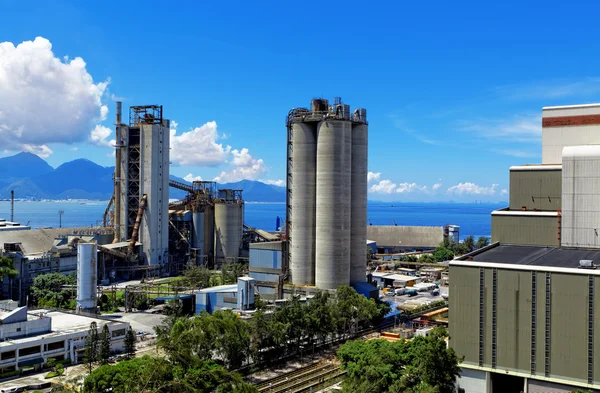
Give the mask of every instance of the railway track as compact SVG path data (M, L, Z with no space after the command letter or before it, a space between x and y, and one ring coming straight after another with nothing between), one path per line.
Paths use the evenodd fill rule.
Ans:
M262 393L279 393L286 392L300 393L308 390L312 387L323 386L327 383L331 383L333 379L337 380L342 373L337 364L323 363L317 363L307 366L268 380L256 385L257 389Z

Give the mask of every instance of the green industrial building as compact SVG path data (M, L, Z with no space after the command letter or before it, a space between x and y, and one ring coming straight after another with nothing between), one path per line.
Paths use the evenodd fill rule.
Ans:
M596 297L600 298L600 269L596 269L593 261L600 261L600 250L565 249L549 247L505 245L495 243L485 249L450 263L450 316L449 320L450 344L460 356L464 356L463 375L457 383L465 393L513 393L570 392L577 388L600 389L600 357L596 360L594 354L600 352L600 324L593 321L600 318L600 302L593 302Z

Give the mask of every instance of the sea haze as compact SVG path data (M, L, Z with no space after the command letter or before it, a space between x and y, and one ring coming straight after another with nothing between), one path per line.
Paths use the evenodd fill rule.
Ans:
M459 225L461 238L471 235L478 236L489 236L491 232L491 211L505 206L505 204L414 203L397 203L369 202L368 207L368 220L373 225L442 226L448 224ZM32 228L49 227L59 227L59 211L64 211L62 218L62 226L69 227L100 225L106 206L107 201L16 201L14 219L24 225L28 223ZM277 216L284 220L285 214L285 203L246 203L245 208L245 223L253 227L269 230L275 230ZM0 218L10 219L10 201L0 201Z

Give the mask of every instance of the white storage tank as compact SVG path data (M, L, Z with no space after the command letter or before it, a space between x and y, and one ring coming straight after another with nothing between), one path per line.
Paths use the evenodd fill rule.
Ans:
M217 265L232 261L233 258L238 258L240 254L240 249L242 244L243 230L243 211L244 205L242 200L222 199L216 201L215 206L215 261Z
M350 281L351 192L352 126L351 121L335 120L328 120L319 122L317 134L316 195L316 275L315 282L318 289L336 289L341 285L349 285ZM366 238L361 242L361 246L366 256L365 244Z
M77 311L95 311L97 306L97 248L96 243L84 243L80 242L77 246L77 297L76 299Z

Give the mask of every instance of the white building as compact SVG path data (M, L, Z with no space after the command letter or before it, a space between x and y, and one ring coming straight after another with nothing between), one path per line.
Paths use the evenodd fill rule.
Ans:
M82 361L84 345L92 322L96 322L99 335L104 325L108 325L111 337L111 350L116 352L123 349L125 335L129 328L129 323L90 317L54 311L40 310L33 312L28 312L27 307L19 307L12 310L0 310L0 372L8 372L30 366L39 367L53 357L58 361L68 359L75 363Z

